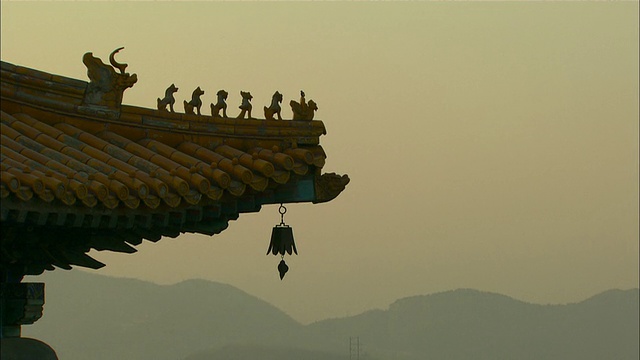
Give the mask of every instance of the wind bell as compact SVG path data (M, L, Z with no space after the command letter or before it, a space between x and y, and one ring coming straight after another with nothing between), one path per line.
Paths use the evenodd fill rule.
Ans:
M285 253L292 254L292 252L298 255L294 240L292 228L284 223L284 215L287 210L282 203L278 210L281 216L281 222L273 228L270 243L267 254L271 253L274 255L281 255L281 260L277 268L279 272L280 278L282 280L289 268L284 260Z

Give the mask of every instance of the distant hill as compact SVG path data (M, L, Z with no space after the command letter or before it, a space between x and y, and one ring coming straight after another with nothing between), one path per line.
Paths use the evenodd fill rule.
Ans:
M100 359L162 360L167 359L206 360L343 360L348 359L348 337L359 337L361 347L360 358L372 360L475 359L639 359L639 289L607 291L579 303L563 305L539 305L522 302L502 295L465 289L401 299L391 304L388 310L373 310L351 317L326 320L303 326L270 304L230 286L202 280L189 280L169 287L136 280L105 277L78 271L64 272L58 270L40 277L47 285L45 316L34 325L23 327L23 335L45 340L57 351L61 360Z
M358 334L368 351L382 358L399 359L631 359L638 359L639 351L638 338L639 334L638 289L625 291L611 290L579 303L564 305L536 305L523 302L501 295L465 289L424 296L417 296L398 300L385 311L371 311L354 317L322 321L308 326L307 331L313 338L324 338L327 342L321 346L329 346L352 334Z
M42 340L53 346L61 360L107 359L112 360L143 360L182 359L195 352L240 341L256 345L279 344L291 334L301 330L302 326L287 315L270 304L228 285L200 280L189 280L174 285L164 286L132 279L106 277L79 271L55 271L41 276L42 281L46 282L46 300L44 316L36 324L23 327L23 336L31 336Z
M211 349L189 356L184 360L247 360L249 359L264 360L350 360L347 353L341 355L332 353L288 347L277 347L249 345L237 345L230 345L215 349Z

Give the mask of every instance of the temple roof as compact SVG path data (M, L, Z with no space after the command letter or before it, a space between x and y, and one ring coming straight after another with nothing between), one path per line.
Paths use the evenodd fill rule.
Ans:
M131 252L144 239L156 241L163 236L174 237L185 231L213 235L225 229L241 213L258 211L263 204L298 202L324 202L336 197L348 182L348 177L322 173L326 157L318 138L326 132L323 122L314 120L243 119L222 117L212 112L212 116L178 113L164 110L158 97L158 110L121 105L122 92L138 80L135 76L101 67L107 75L97 78L85 60L91 81L87 82L1 62L1 176L2 264L13 264L26 274L36 274L55 266L66 268L75 265L97 268L103 265L85 254L91 249ZM113 84L129 82L123 88L114 90L104 86L107 80Z

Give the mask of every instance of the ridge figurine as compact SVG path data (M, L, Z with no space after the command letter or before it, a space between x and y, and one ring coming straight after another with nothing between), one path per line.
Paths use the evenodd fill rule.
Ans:
M226 100L228 96L228 93L224 90L219 90L217 93L217 102L214 106L213 102L210 106L211 106L211 115L214 117L220 117L219 113L221 109L223 112L223 117L226 118L228 117L226 111L227 107Z
M205 93L205 92L200 89L200 87L197 87L193 92L191 101L187 102L187 100L183 101L186 115L187 114L196 114L194 113L194 109L195 107L197 111L197 115L201 115L201 111L200 110L202 105L202 101L199 97Z
M167 105L169 105L170 111L175 113L174 108L175 99L173 94L178 91L178 88L173 84L171 84L165 91L165 97L161 99L159 97L157 100L157 109L160 110L167 111Z
M280 103L282 102L283 98L282 94L277 91L273 94L271 103L269 107L264 107L265 120L274 120L274 115L277 115L278 120L282 120L281 115L281 108Z
M244 118L245 115L248 111L248 119L252 119L251 114L252 106L250 102L253 98L250 92L248 92L240 91L242 98L242 102L240 106L238 107L241 109L241 113L236 117L240 119Z
M317 104L312 100L307 103L305 100L305 95L304 91L300 91L301 97L299 103L293 100L290 101L290 105L292 109L293 113L293 120L304 120L309 121L313 120L315 110L318 110Z

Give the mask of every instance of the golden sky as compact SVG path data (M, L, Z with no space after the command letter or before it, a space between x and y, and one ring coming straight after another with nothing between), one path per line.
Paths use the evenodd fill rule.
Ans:
M118 56L140 80L124 94L124 103L152 108L171 82L178 86L177 100L189 99L195 86L205 90L204 102L209 103L218 89L228 90L231 117L240 102L239 91L252 91L254 108L268 105L275 89L284 94L283 105L298 97L300 88L320 106L316 118L324 121L329 134L320 140L328 156L325 172L348 173L352 180L344 193L330 203L291 205L284 221L293 226L300 255L288 260L290 271L282 282L276 272L277 258L265 255L271 230L280 220L276 205L264 207L260 213L242 216L218 236L187 235L139 246L137 254L94 253L107 266L98 273L170 283L194 277L228 283L270 302L302 322L357 313L374 307L383 308L397 298L464 287L502 293L529 302L554 303L577 301L607 289L638 287L638 2L304 2L234 3L181 2L29 3L1 2L1 60L73 78L88 79L80 57L88 50L105 60L114 48L125 46ZM291 117L288 107L282 116Z

